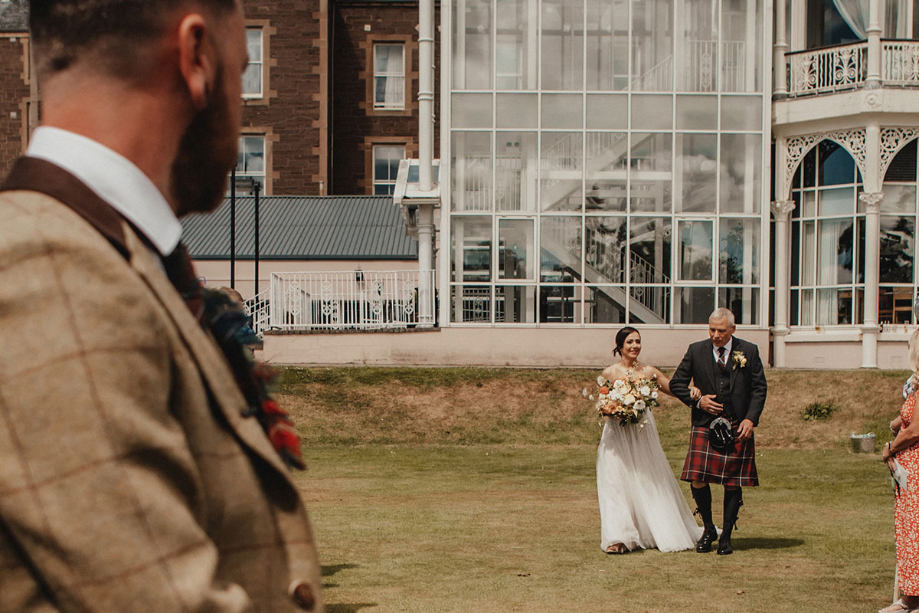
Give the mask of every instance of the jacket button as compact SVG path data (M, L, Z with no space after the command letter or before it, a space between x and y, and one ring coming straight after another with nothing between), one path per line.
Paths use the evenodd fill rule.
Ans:
M313 610L316 605L316 599L312 587L308 583L294 580L289 589L289 593L293 601L302 609L308 611Z

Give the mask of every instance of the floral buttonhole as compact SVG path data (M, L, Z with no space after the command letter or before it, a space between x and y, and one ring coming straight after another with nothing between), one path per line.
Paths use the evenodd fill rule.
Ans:
M735 368L742 368L746 367L747 363L747 359L742 351L733 351L732 354L732 362L735 366Z

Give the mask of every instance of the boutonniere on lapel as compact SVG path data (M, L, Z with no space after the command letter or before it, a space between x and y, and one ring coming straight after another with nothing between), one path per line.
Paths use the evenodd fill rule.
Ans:
M745 368L747 364L747 359L742 351L733 351L732 354L732 362L735 368Z

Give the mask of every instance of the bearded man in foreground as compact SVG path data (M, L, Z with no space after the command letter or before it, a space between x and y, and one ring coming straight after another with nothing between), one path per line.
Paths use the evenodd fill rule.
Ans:
M253 400L225 342L215 343L210 320L186 252L179 242L181 215L212 210L222 200L227 174L235 163L240 117L241 77L247 63L243 15L237 0L32 0L29 23L42 93L42 124L0 190L0 333L3 341L0 406L0 611L210 611L321 611L320 570L306 510L287 466L301 463L288 421Z

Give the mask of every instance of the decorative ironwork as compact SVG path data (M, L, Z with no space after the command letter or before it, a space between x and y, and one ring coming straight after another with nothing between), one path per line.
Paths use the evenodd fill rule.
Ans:
M418 289L423 280L433 290L434 284L434 271L358 271L322 273L272 273L270 293L265 291L265 309L269 308L267 296L271 296L271 324L274 329L284 330L339 329L389 329L434 323L433 318L423 322L419 314ZM427 291L428 312L434 313L435 292Z
M795 208L796 205L794 201L790 200L784 201L773 201L771 204L771 209L777 221L778 220L782 219L787 220L790 214Z
M324 320L328 321L334 328L338 328L339 316L339 301L336 299L333 284L330 280L323 280L320 285L320 311Z
M866 130L862 128L855 129L820 133L789 138L786 142L785 153L785 175L782 183L783 191L778 195L785 198L790 194L791 182L802 159L816 144L823 140L833 140L849 152L855 160L863 176L867 176L866 167L866 159L867 155L866 146Z
M795 96L837 91L859 87L865 82L867 71L867 42L812 51L808 51L785 54L789 62L789 95Z
M868 212L878 212L879 208L884 196L883 192L863 192L858 195L859 200L865 204Z
M919 85L919 43L912 41L883 41L882 46L882 79L886 84L895 85Z
M906 144L919 135L919 129L911 128L882 128L880 135L879 178L883 179L890 164L896 155Z

